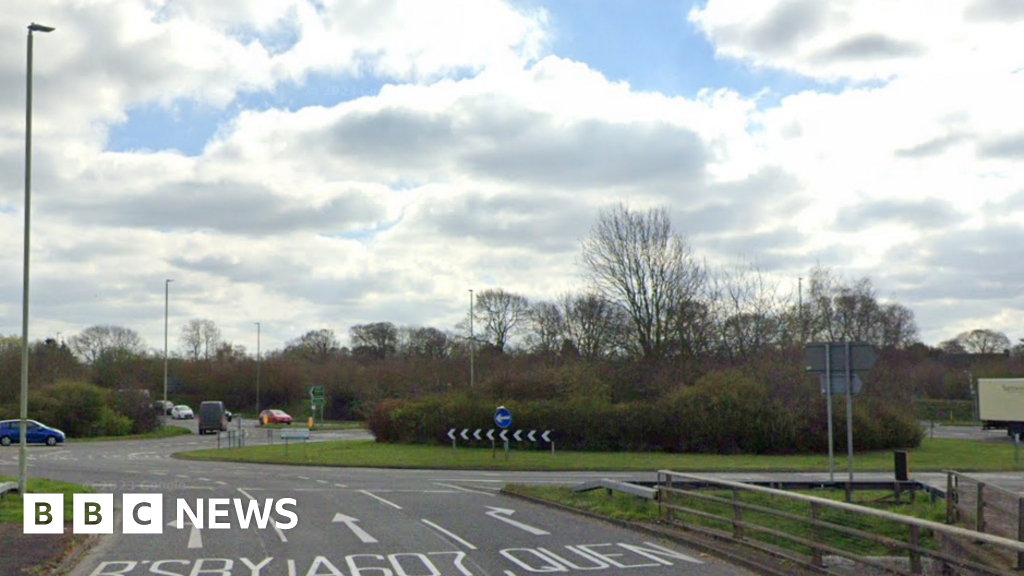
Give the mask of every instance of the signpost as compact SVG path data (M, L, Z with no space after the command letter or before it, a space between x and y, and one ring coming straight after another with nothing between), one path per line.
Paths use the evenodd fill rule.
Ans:
M323 424L324 417L323 416L323 411L325 403L324 392L324 386L314 386L309 389L309 394L311 402L312 414L313 418L315 419L317 408L320 408L320 423Z
M508 428L512 425L512 414L503 406L498 406L495 412L494 419L496 425L501 429L502 429L501 436L504 442L505 459L508 460L509 456L509 445L507 437ZM494 454L494 448L492 444L492 458Z
M853 481L853 422L852 397L860 392L862 384L856 373L870 370L876 362L877 355L873 347L868 343L833 342L807 344L805 354L807 371L821 374L823 391L826 395L830 481L834 481L834 449L832 419L832 397L834 392L844 394L846 398L846 413L849 477L847 500L851 499L849 488Z

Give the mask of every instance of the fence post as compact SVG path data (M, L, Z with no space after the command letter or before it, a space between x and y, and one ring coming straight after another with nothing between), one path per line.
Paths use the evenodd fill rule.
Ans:
M911 572L914 574L922 574L921 554L918 550L919 544L919 527L912 524L908 526L909 530L909 545L910 543L909 553Z
M1018 497L1018 521L1017 540L1019 541L1024 542L1024 498ZM1024 552L1018 552L1017 557L1017 564L1016 568L1019 570L1024 570Z
M953 476L952 472L947 472L946 497L946 524L954 524L953 511L954 501Z
M984 484L978 481L977 488L976 515L976 531L981 532L985 532L984 505Z
M742 520L742 509L738 504L740 500L740 490L735 488L732 490L733 494L733 537L738 540L743 540L743 528L740 523Z
M819 514L819 505L814 502L810 502L811 512L811 541L814 543L820 543L820 530L818 524L817 525ZM812 564L819 567L824 567L822 551L816 546L812 546L811 552L812 558Z

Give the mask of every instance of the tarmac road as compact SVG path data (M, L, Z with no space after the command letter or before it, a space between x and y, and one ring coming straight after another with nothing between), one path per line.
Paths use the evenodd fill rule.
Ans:
M162 494L162 535L123 534L122 510L116 511L114 535L104 537L73 572L71 576L321 576L325 575L366 576L518 576L540 572L647 575L654 576L683 575L706 576L746 575L750 573L677 545L608 524L501 496L497 491L509 480L568 484L607 474L392 470L278 466L180 460L169 458L174 452L216 446L216 437L191 435L156 440L65 444L55 448L31 447L29 475L85 483L100 492L112 492L118 506L124 493ZM193 511L212 498L238 499L243 508L292 497L296 504L285 507L299 518L295 528L257 527L254 521L245 529L228 504L227 529L175 527L176 501L181 498ZM0 449L0 474L16 475L17 449ZM368 437L364 431L314 432L314 438L353 439ZM249 438L254 442L266 440L260 430ZM278 524L287 525L287 515L274 514Z

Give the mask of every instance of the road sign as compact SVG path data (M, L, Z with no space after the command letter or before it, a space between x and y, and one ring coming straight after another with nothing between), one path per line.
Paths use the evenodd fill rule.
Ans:
M832 392L833 395L847 395L847 382L845 374L832 374L831 378ZM863 383L857 374L853 374L853 386L851 392L852 396L856 396L860 394L863 386ZM820 389L822 394L826 394L827 390L827 375L823 373L820 377Z
M503 406L501 406L496 409L494 420L497 426L503 430L509 428L512 424L512 414Z
M324 386L312 386L309 391L310 398L315 400L319 398L322 400L324 396Z
M312 405L315 407L319 407L324 405L326 400L322 397L313 397L311 400Z
M814 343L806 345L806 371L824 373L826 369L826 345L829 349L829 370L834 373L845 373L847 369L846 352L847 343L835 342L831 343ZM850 355L850 369L855 372L871 370L876 361L877 355L874 349L870 344L858 342L859 343L849 343Z

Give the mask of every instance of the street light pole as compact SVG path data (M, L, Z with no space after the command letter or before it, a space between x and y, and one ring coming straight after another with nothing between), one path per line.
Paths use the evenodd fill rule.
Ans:
M470 387L474 387L474 367L475 345L474 327L473 306L473 289L469 289L470 301L469 313L471 337L470 338Z
M261 326L260 322L256 322L257 330L257 359L256 382L256 409L257 417L259 417L260 409L260 366L261 362L260 347L260 336Z
M167 399L168 377L168 323L169 301L169 284L174 281L171 279L165 279L165 339L164 362L163 391L163 396L164 404L166 405ZM165 406L163 410L167 410Z
M26 119L25 160L25 189L23 263L22 358L20 390L19 457L19 480L18 484L19 494L26 495L27 479L27 433L29 353L28 338L29 321L30 249L31 177L32 80L33 76L33 32L51 33L55 28L32 23L28 26L27 47Z

